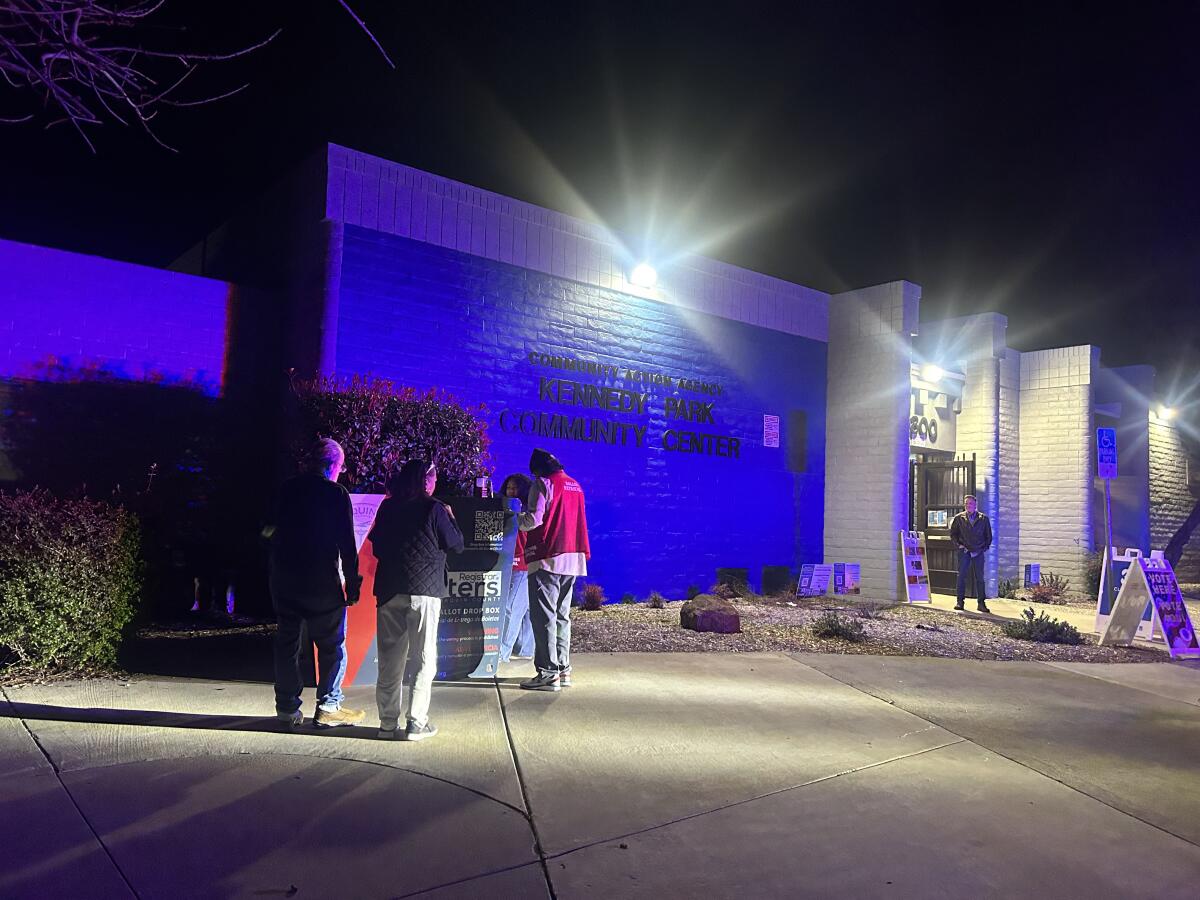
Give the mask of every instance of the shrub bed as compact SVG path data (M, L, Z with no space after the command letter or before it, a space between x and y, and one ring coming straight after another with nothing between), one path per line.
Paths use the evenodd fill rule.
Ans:
M819 638L839 638L852 642L859 642L866 638L864 626L857 620L840 616L835 612L830 611L823 614L815 619L810 626L812 633Z
M1002 631L1007 637L1044 643L1054 643L1076 645L1082 643L1082 637L1076 628L1067 622L1049 618L1044 612L1035 614L1034 608L1030 607L1023 612L1021 620L1004 622L1001 626Z
M43 489L26 492L0 493L0 615L0 661L28 670L75 670L110 667L114 664L123 628L132 620L140 593L142 569L139 553L139 531L136 518L123 508L83 499L63 500Z

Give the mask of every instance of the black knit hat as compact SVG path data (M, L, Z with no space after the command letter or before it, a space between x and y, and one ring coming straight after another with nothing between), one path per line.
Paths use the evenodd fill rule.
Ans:
M529 467L531 473L538 477L546 477L563 470L563 466L557 458L549 451L538 448L532 452Z

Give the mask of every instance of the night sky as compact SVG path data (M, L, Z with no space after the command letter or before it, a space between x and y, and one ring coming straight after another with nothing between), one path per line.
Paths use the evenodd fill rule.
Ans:
M741 2L705 12L691 2L446 4L444 10L399 11L409 3L351 1L398 64L394 72L336 1L174 3L163 20L189 21L197 48L219 50L255 41L281 25L282 36L250 57L209 67L197 87L219 92L248 80L246 92L207 107L164 110L156 130L177 154L118 124L94 130L95 156L68 127L0 126L0 158L5 164L0 219L2 237L164 265L226 217L246 195L328 140L609 225L655 260L687 249L829 292L901 278L923 285L923 319L993 310L1009 316L1009 344L1023 350L1090 342L1102 345L1106 364L1154 363L1165 400L1200 402L1200 388L1185 396L1200 373L1200 73L1194 41L1200 21L1195 5L1142 3L1105 18L1076 3L1055 12L1044 4L838 4L836 12ZM0 86L0 114L21 109L19 98Z

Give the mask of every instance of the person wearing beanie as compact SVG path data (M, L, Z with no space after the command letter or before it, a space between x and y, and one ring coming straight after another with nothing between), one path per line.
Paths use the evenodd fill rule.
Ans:
M359 601L360 581L350 493L336 482L344 466L344 453L338 442L327 438L317 441L309 452L307 471L286 481L281 487L272 523L263 530L270 543L270 590L278 624L274 648L276 717L290 726L303 724L302 701L303 681L299 666L304 625L317 649L317 708L312 722L319 727L349 726L363 721L366 712L343 707L342 683L346 669L346 607Z
M587 561L590 557L584 493L579 483L565 472L561 463L548 451L539 448L532 452L529 472L534 476L525 510L517 515L519 528L526 533L525 558L529 573L529 601L535 641L534 663L538 674L520 685L523 689L556 692L572 684L570 656L570 623L572 592L576 578L587 574Z

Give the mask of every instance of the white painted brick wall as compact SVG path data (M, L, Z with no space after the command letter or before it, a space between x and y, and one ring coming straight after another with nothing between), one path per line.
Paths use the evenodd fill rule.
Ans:
M1099 349L1085 345L1023 353L1020 368L1020 467L1021 561L1041 563L1043 572L1050 571L1069 578L1074 589L1083 587L1084 558L1093 546L1091 489L1094 473L1092 437L1092 378L1099 365Z
M908 427L911 355L910 336L917 328L920 288L907 282L894 282L835 295L830 303L824 540L825 561L861 561L863 590L869 597L897 598L898 531L908 527Z
M1161 423L1152 415L1149 422L1150 464L1150 523L1152 548L1163 549L1196 503L1188 488L1189 462L1175 425ZM1187 545L1176 569L1180 582L1200 582L1200 528Z
M329 219L421 241L588 284L654 298L702 312L823 341L829 340L829 294L697 255L683 255L659 272L659 285L650 293L626 281L634 263L620 237L600 224L585 221L333 144L328 147L328 178L325 215Z
M998 463L999 459L998 388L997 360L992 357L988 346L988 355L962 363L966 378L963 389L962 410L959 416L957 450L960 457L974 454L976 461L976 493L981 511L990 518L993 526L993 540L997 540L999 496ZM985 575L988 596L996 594L997 552L990 552L985 557Z
M1020 534L1021 530L1020 481L1021 452L1020 443L1020 382L1021 354L1013 350L1007 350L999 365L1000 377L999 453L998 470L999 483L997 520L994 527L996 569L999 577L1014 577L1021 572Z
M960 412L957 422L956 456L976 456L976 492L981 510L991 519L994 539L993 551L985 557L985 575L988 595L996 596L999 576L1010 577L1016 571L1019 549L1019 355L1005 347L1006 317L992 313L922 324L922 342L936 347L939 359L962 368L965 378Z

